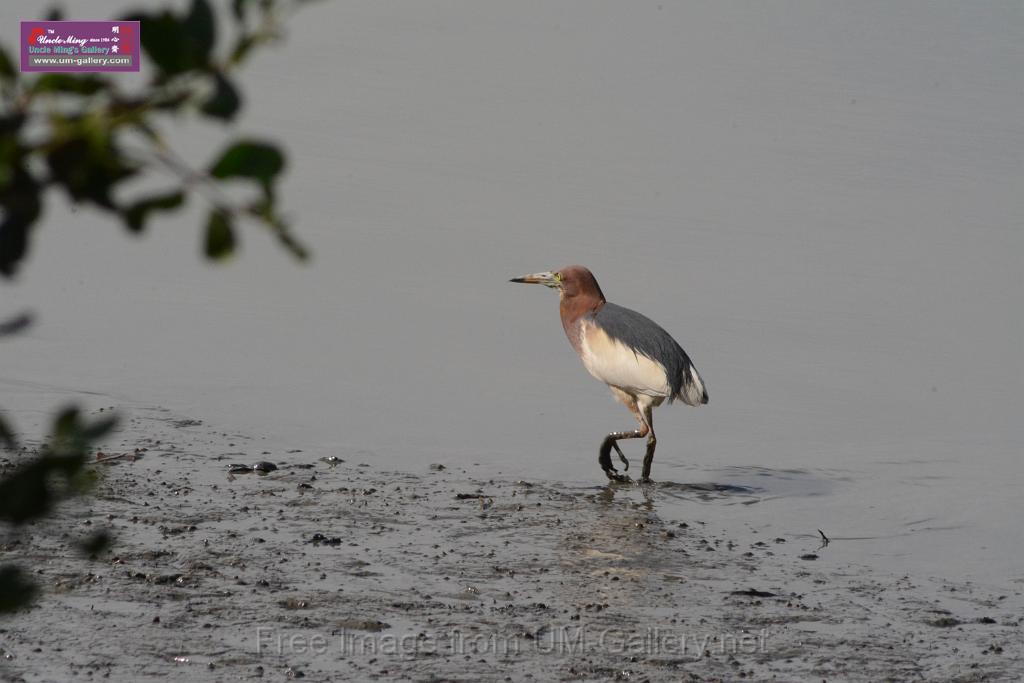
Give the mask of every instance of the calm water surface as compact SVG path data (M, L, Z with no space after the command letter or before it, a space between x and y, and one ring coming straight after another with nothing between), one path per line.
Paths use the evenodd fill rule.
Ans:
M295 265L257 228L244 232L242 258L221 268L199 262L201 203L132 240L101 216L52 202L22 278L2 288L2 314L31 307L40 317L31 332L0 345L2 405L24 431L37 430L54 404L73 399L90 407L155 405L287 448L358 457L382 467L423 470L433 461L474 467L474 474L555 480L580 489L602 484L595 453L604 432L631 426L632 418L583 369L563 336L552 291L507 284L510 276L582 262L594 271L610 300L645 312L678 337L706 378L712 402L704 408L663 407L654 415L660 443L653 475L665 482L735 486L737 493L702 498L690 487L661 487L656 498L664 516L706 518L811 544L820 527L836 539L831 556L884 569L1008 583L1024 581L1020 536L1022 465L1024 182L1024 14L1019 3L607 3L343 2L311 6L291 24L287 44L256 59L244 77L248 105L237 132L287 140L290 164L284 197L316 259L308 268ZM221 143L223 129L185 126L176 133L182 153L201 166ZM77 3L69 19L108 17L121 3ZM24 17L5 5L2 26Z

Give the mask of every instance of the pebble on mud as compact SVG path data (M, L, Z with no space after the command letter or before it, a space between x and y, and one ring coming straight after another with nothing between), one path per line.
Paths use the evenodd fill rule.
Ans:
M303 599L293 598L289 598L279 601L279 605L285 609L291 610L306 609L310 607L309 601Z
M757 597L776 597L775 593L760 590L752 588L749 588L744 590L735 590L730 593L730 595Z
M322 533L317 532L306 542L315 545L325 545L336 546L341 545L342 541L341 537L329 537Z
M229 473L234 474L238 474L254 472L263 475L278 469L276 465L268 461L261 461L251 464L241 464L237 463L229 465Z

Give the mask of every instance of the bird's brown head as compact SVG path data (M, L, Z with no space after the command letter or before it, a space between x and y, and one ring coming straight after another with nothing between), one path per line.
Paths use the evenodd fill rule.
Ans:
M570 300L576 300L585 307L598 307L605 302L605 298L594 276L586 267L575 265L565 267L556 271L539 273L513 278L510 282L541 284L554 289L558 289L563 302Z
M604 306L606 300L593 274L584 266L568 266L557 271L540 273L514 278L510 282L542 284L559 291L560 297L560 315L563 328L572 346L580 353L583 333L581 321Z

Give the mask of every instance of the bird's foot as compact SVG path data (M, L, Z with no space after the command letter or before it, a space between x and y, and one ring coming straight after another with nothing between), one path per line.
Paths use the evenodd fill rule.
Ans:
M628 467L628 461L626 461L614 439L608 436L603 443L599 451L599 464L609 480L619 482L627 482L631 479L626 475L620 474L616 468L612 465L610 454L613 447L618 452L619 456Z
M610 481L622 483L627 483L632 481L630 477L627 475L619 473L614 467L610 467L604 470L604 472Z
M612 444L613 447L624 466L624 471L628 471L630 466L629 462L620 448L617 443L618 442L613 441Z

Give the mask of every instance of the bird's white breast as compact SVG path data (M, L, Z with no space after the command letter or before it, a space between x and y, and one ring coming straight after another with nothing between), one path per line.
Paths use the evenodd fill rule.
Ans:
M662 365L641 354L635 352L624 344L608 335L604 330L590 322L584 322L581 331L580 344L581 358L586 369L596 379L634 395L645 395L655 397L668 397L671 391L665 369Z

